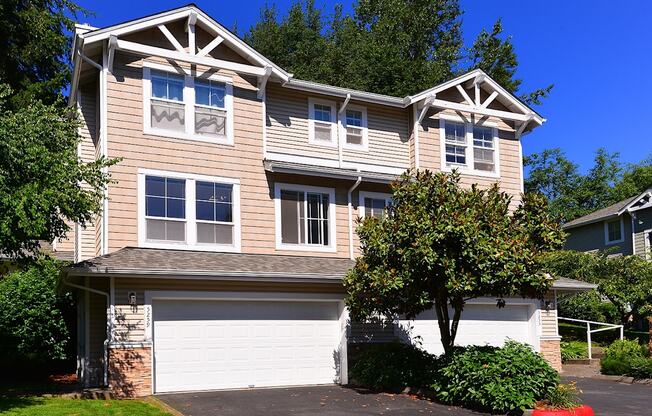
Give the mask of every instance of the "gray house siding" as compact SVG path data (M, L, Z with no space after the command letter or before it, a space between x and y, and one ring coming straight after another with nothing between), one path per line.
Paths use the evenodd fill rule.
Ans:
M623 214L623 223L624 241L613 244L605 244L605 221L601 221L565 230L568 234L565 246L566 249L585 252L600 251L607 251L611 254L632 255L632 233L631 220L628 214Z
M635 212L636 215L634 221L634 234L636 254L645 258L649 252L650 240L650 235L648 235L652 230L652 207ZM652 257L646 257L652 259Z

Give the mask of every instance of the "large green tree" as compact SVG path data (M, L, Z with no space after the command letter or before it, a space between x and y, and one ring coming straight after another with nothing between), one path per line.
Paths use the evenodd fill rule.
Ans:
M39 100L49 104L55 103L68 83L70 74L69 57L71 40L68 33L74 32L74 17L84 11L70 0L3 0L0 4L0 81L9 85L14 92L5 105L13 108L24 107L34 100Z
M357 230L361 244L361 255L344 281L347 292L346 301L355 320L380 315L387 317L405 315L409 318L432 308L436 312L441 339L447 353L453 347L460 319L466 302L476 297L489 296L499 298L498 306L504 306L504 297L515 296L541 298L553 282L540 272L542 254L560 247L563 241L563 233L549 215L544 198L534 194L527 196L514 213L510 212L510 197L495 185L483 191L476 186L467 189L461 187L459 174L434 173L426 170L406 173L392 187L392 204L383 218L368 218L362 221Z
M462 12L458 0L361 0L354 2L352 14L343 14L341 5L336 6L332 14L327 14L316 8L313 0L303 1L294 1L286 16L279 16L276 7L267 5L262 10L259 20L245 35L245 40L256 49L299 78L395 96L405 96L429 88L458 74L474 68L482 68L511 92L517 93L521 82L516 76L517 59L510 37L503 37L501 21L496 22L491 32L483 30L470 48L463 48L461 25ZM521 97L529 102L537 103L552 87L547 87Z

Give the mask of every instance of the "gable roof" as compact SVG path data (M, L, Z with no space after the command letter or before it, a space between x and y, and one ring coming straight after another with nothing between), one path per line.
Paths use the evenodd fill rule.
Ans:
M563 225L562 229L569 229L584 225L586 225L612 218L616 218L631 209L638 202L646 197L650 197L652 201L652 187L639 195L622 200L611 205L570 221Z
M197 22L202 24L203 28L213 35L224 37L224 43L254 62L263 67L271 67L273 73L284 81L288 80L291 75L258 52L241 39L215 20L194 4L188 5L117 24L98 29L86 30L76 35L83 38L85 45L105 40L112 36L118 36L128 34L185 18L194 13L197 17Z

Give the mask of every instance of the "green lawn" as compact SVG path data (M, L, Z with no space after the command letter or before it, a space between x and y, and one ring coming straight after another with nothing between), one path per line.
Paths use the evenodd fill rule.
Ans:
M140 400L91 400L62 398L26 397L0 397L0 415L7 416L39 416L43 415L54 416L170 416L168 413L152 405Z

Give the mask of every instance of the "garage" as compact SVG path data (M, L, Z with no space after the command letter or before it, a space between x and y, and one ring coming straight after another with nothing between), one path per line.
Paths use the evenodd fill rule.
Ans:
M151 306L153 319L152 336L154 347L154 389L156 393L184 391L320 384L331 384L338 381L340 363L338 350L342 337L340 319L343 308L340 301L265 300L153 299Z
M536 346L535 306L532 302L522 301L515 303L508 300L506 307L498 309L494 300L490 303L468 303L463 310L455 342L458 345L484 345L501 346L508 339L526 343ZM405 337L409 337L415 342L420 342L423 348L430 353L437 354L443 353L438 324L435 312L431 310L421 314L414 320L401 320L399 329Z

